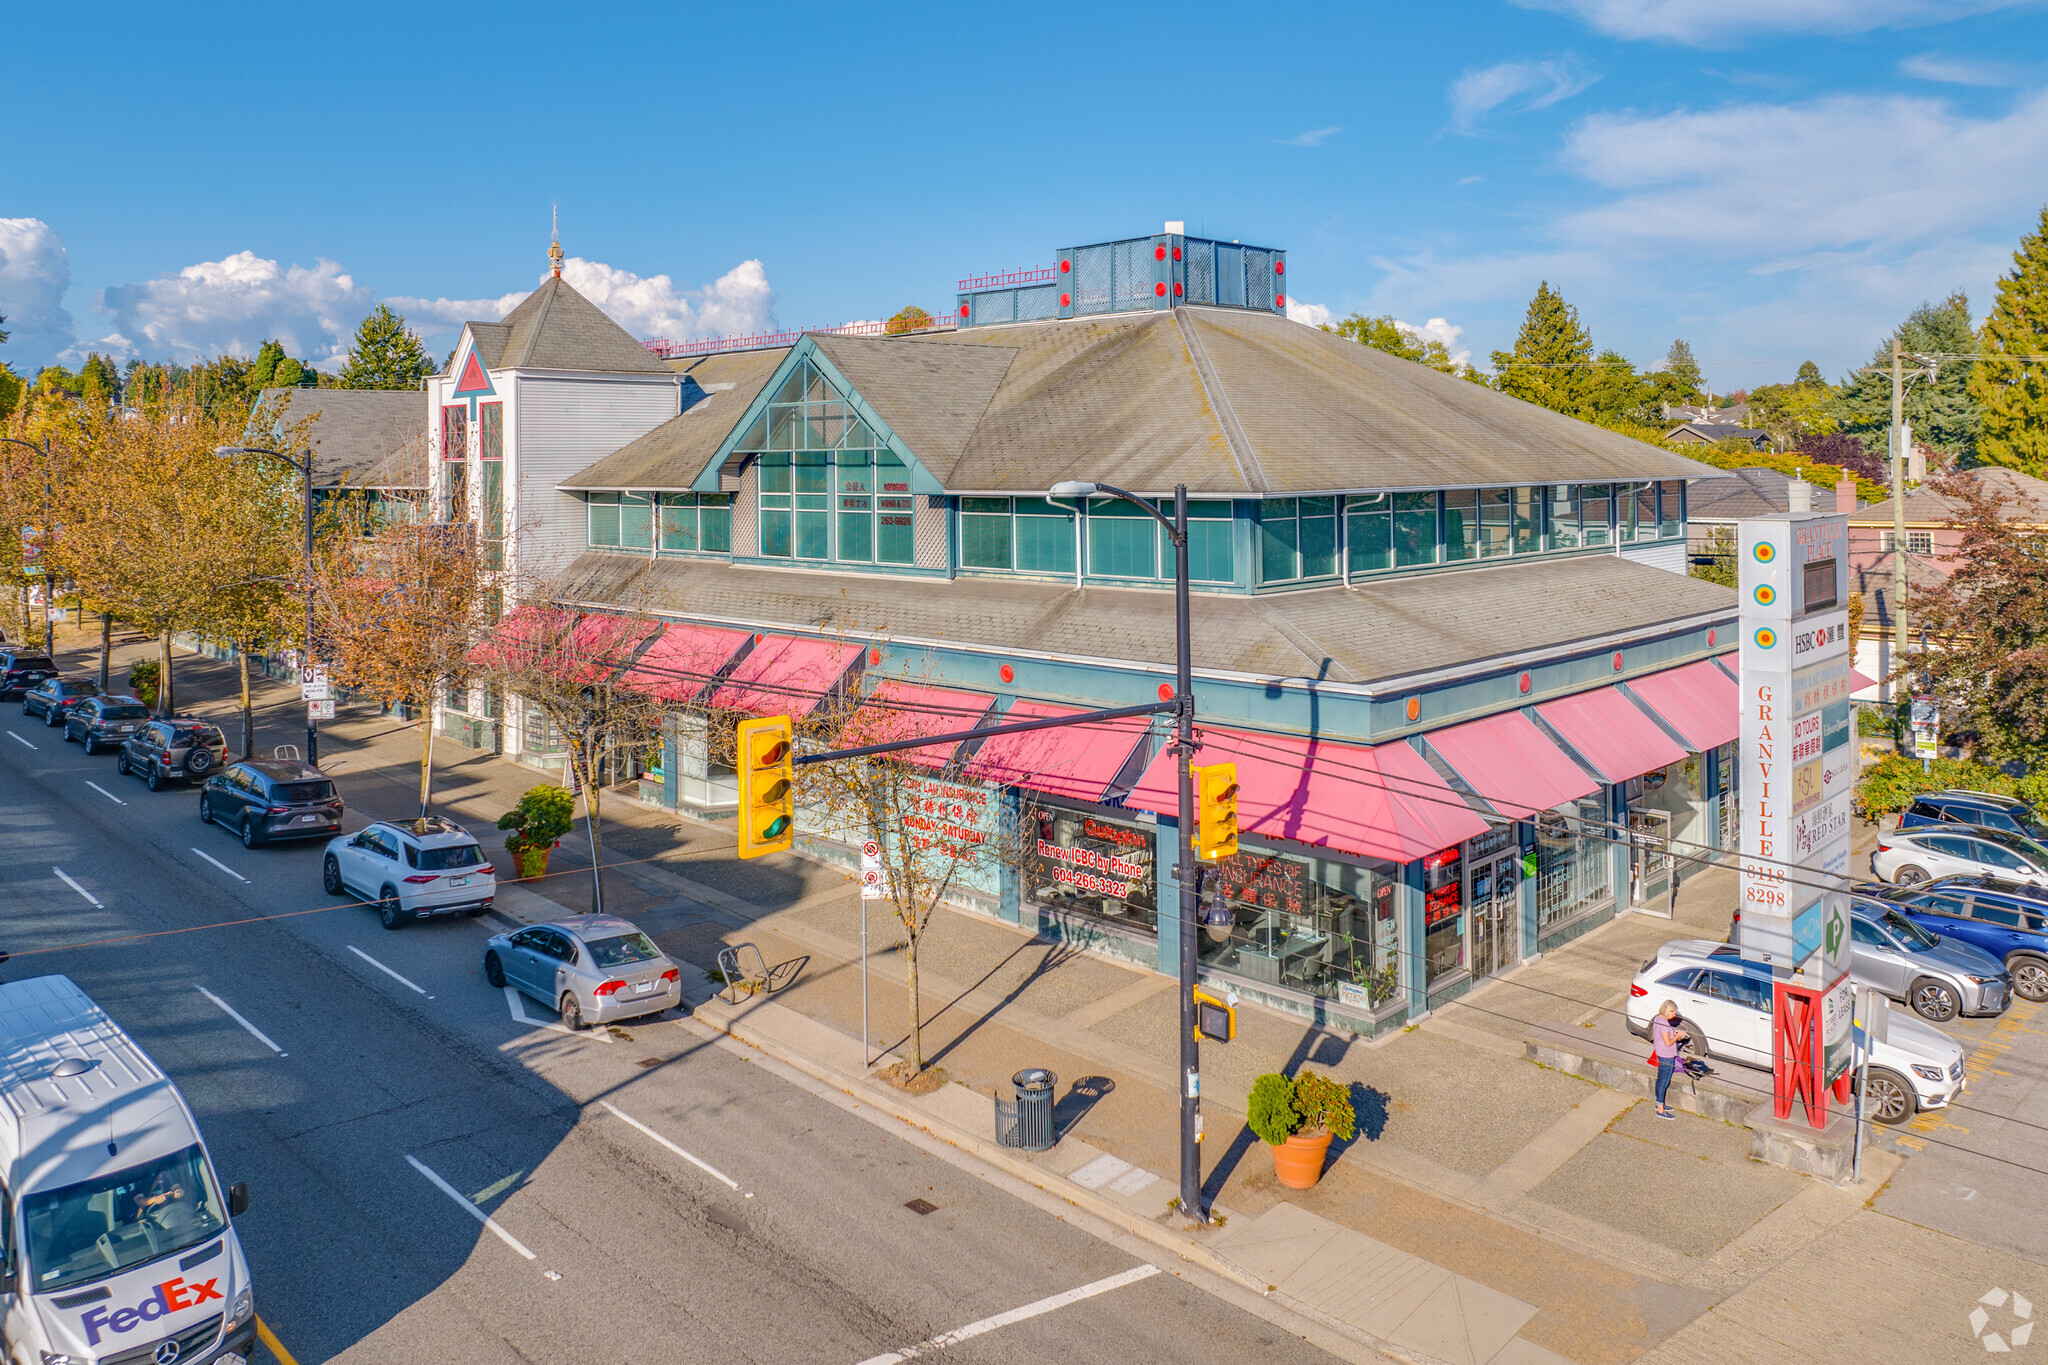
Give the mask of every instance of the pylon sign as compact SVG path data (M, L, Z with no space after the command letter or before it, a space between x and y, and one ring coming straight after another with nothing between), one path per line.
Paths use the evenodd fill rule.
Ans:
M1781 1105L1789 1107L1788 1067L1802 1067L1797 1091L1811 1096L1846 1073L1851 1053L1850 1002L1846 999L1850 946L1847 881L1855 746L1852 741L1847 610L1846 517L1792 512L1739 523L1741 728L1738 791L1741 812L1740 947L1743 957L1768 964L1781 986L1775 993L1781 1017L1788 999L1800 1002L1796 1022L1780 1017L1776 1034L1812 1040L1813 1046L1777 1050Z

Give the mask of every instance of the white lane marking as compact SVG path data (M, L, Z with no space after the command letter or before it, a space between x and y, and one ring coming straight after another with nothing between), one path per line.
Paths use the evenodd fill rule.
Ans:
M944 1348L1014 1323L1032 1318L1139 1281L1160 1273L1157 1266L1142 1264L1127 1271L975 1322L898 1352L885 1353L865 1361L860 1365L895 1365L935 1350Z
M579 1033L558 1022L534 1018L526 1013L522 996L518 989L508 984L504 989L510 1015L515 1021L527 1026L560 1032L568 1036L595 1041L609 1045L612 1041L607 1030L600 1028L590 1028Z
M239 1024L249 1033L281 1057L289 1055L247 1019L221 998L202 986L194 986L198 991Z
M38 746L28 741L18 734L9 729L6 733L12 738L32 750L38 749Z
M422 988L353 945L349 945L350 951L407 987L429 999L435 998L427 993Z
M84 898L95 908L105 908L101 902L75 880L67 874L60 868L53 867L53 873Z
M602 1108L648 1137L735 1190L739 1189L738 1183L640 1121L624 1113L608 1102L598 1101Z
M129 803L88 779L85 784L117 804L124 806Z
M241 881L246 883L248 879L195 846L188 846L197 855L214 866Z
M408 1153L405 1158L409 1164L455 1202L467 1211L510 1247L528 1260L537 1259L534 1253L431 1169Z

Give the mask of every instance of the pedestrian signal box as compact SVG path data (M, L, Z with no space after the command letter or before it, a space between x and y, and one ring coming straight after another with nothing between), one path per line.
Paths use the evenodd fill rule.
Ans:
M742 721L737 728L738 852L743 859L791 849L794 839L794 768L793 723L789 716L777 716Z
M1193 768L1197 792L1197 816L1194 842L1196 859L1215 863L1238 853L1237 783L1234 763L1220 763Z
M1233 1041L1235 1030L1235 1010L1233 1005L1198 987L1193 992L1196 1038L1219 1042Z

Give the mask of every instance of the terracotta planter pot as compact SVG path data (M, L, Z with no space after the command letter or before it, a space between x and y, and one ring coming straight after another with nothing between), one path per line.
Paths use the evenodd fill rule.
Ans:
M546 874L552 849L552 845L544 847L521 849L514 855L520 880L539 878Z
M1324 1132L1313 1136L1298 1133L1290 1136L1284 1144L1268 1144L1274 1158L1277 1180L1285 1188L1305 1190L1314 1187L1319 1180L1332 1138L1330 1133Z

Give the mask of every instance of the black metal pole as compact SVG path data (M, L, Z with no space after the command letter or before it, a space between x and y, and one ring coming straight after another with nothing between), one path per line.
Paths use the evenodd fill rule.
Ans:
M305 645L302 662L306 669L314 668L313 648L315 615L314 557L314 487L313 450L305 450L303 470L306 595L305 626ZM318 727L311 704L308 702L306 761L311 766L318 766ZM426 723L432 725L431 706Z
M1198 941L1196 865L1194 855L1195 797L1192 771L1194 706L1191 687L1191 647L1187 487L1176 485L1173 535L1176 557L1176 688L1178 707L1178 814L1179 957L1181 1109L1180 1140L1180 1197L1183 1216L1199 1222L1207 1222L1201 1195L1200 1139L1201 1135L1199 1047L1195 1032L1193 993L1196 985Z

